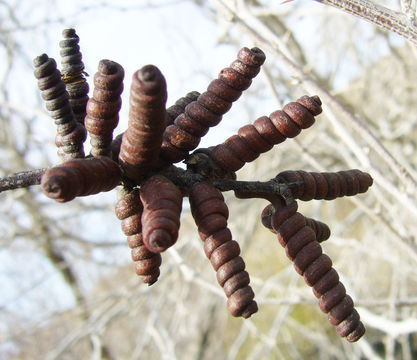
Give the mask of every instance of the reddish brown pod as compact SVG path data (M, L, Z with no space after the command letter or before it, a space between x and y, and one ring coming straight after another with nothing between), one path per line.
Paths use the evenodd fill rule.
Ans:
M215 146L212 150L210 156L220 167L234 172L243 167L245 163L255 160L259 155L268 151L275 145L281 143L287 138L292 138L298 135L301 131L313 125L316 116L322 113L321 102L318 96L309 97L305 95L296 101L286 104L283 109L272 113L269 117L264 116L259 118L251 125L247 125L242 127L238 130L238 134L230 137L222 144Z
M65 83L66 89L69 95L69 101L77 122L84 124L84 120L86 113L86 106L88 99L89 86L84 75L88 75L84 71L84 64L82 61L82 56L79 45L79 38L74 29L70 28L71 29L64 29L62 33L63 38L60 42L61 67L62 79Z
M245 270L245 264L240 255L240 248L238 243L232 239L232 234L227 226L228 210L227 206L224 201L223 195L208 182L201 182L193 185L189 196L192 214L198 227L199 234L204 243L204 250L212 265L217 274L218 283L222 286L228 299L227 305L230 312L233 316L240 316L248 318L259 309L254 299L254 293L252 289L249 285L250 281L249 275Z
M57 69L55 60L48 57L45 53L34 59L35 72L34 70L35 77L38 79L38 86L41 91L42 98L46 101L46 108L57 126L57 134L55 142L58 148L58 153L62 160L65 161L74 158L84 158L83 143L86 137L86 132L84 126L76 121L69 100L69 96L66 90L65 84L62 80L60 71Z
M308 172L300 170L296 171L284 171L277 175L277 180L288 183L297 183L301 184L297 186L291 185L291 191L294 198L306 201L314 199L319 199L332 200L338 197L348 196L352 196L357 194L366 192L373 182L372 178L369 174L356 169L341 171L334 173L329 172L325 173Z
M313 288L313 293L319 300L319 307L323 312L328 314L328 321L335 326L339 335L346 338L349 342L355 342L363 336L365 329L355 308L351 297L347 294L344 286L339 280L338 274L332 266L332 261L327 255L322 253L322 249L316 238L314 230L308 225L304 216L297 212L298 207L296 202L286 206L282 201L277 201L274 205L264 209L262 221L265 226L274 230L280 243L285 249L288 258L292 261L297 272L304 277L305 282Z
M75 197L96 194L100 192L110 191L120 183L121 173L118 164L106 157L98 157L96 158L76 159L71 161L67 161L60 165L47 170L41 179L41 187L46 196L60 202L66 202L74 199Z
M85 126L90 136L90 140L92 147L91 154L94 156L111 156L111 145L113 138L113 131L118 124L119 118L119 113L121 106L121 95L123 88L124 71L121 65L111 60L100 60L98 70L94 77L94 90L92 98L89 99L87 105L87 115L85 118Z
M238 59L233 62L229 67L222 70L218 78L210 83L206 92L202 93L197 99L186 106L184 113L178 115L173 124L169 126L165 129L160 158L166 163L174 163L183 160L188 154L188 152L196 148L200 141L201 137L207 133L210 127L217 125L221 120L223 115L230 110L232 103L238 99L244 90L250 86L253 78L260 72L260 66L265 62L265 54L259 48L242 48L238 54Z
M318 242L322 242L328 239L329 239L331 233L330 229L327 224L324 223L320 221L316 220L312 218L307 218L306 216L306 225L313 229L314 233L315 233L316 239Z
M121 226L124 233L127 236L128 244L131 249L131 255L134 262L136 274L142 277L142 281L150 285L156 282L160 274L160 267L162 259L160 254L149 251L143 243L141 215L142 217L143 207L140 197L139 189L135 189L131 190L124 188L120 192L120 197L116 205L115 210L116 215L122 222Z
M180 224L180 217L182 209L182 193L172 182L163 176L159 175L155 175L148 179L141 187L140 195L144 208L142 215L143 237L143 241L148 250L158 253L164 251L171 246L177 241Z
M133 76L130 94L130 104L128 128L123 135L119 156L119 161L127 176L132 179L138 180L143 178L146 174L155 164L158 157L162 141L162 135L165 129L167 116L165 106L167 96L165 79L157 67L151 65L147 65L135 73Z
M187 105L194 101L199 97L200 93L196 91L193 91L188 93L183 97L182 97L176 101L174 105L170 106L167 110L167 126L172 125L177 117L182 114L183 114Z

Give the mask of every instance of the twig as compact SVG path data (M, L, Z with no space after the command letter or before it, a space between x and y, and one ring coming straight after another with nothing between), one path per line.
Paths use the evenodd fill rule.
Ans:
M19 188L25 188L34 185L39 185L42 176L47 170L47 168L42 168L40 169L18 172L0 180L0 192L8 190L11 190Z
M206 179L200 175L172 166L170 168L162 172L162 174L171 180L176 185L184 189L189 189L194 183L206 180L211 181L214 187L223 192L228 191L234 191L238 197L248 197L269 198L272 196L280 196L289 201L291 201L291 187L295 187L303 185L303 182L281 183L275 178L265 182L255 181L242 181L225 179L217 180L212 180Z
M323 4L338 8L348 13L352 14L377 25L386 30L394 32L402 36L407 39L415 45L417 45L417 28L415 24L415 16L409 16L410 12L409 7L405 6L404 10L407 11L406 14L393 10L377 4L369 0L314 0ZM404 5L409 4L409 1L404 1Z

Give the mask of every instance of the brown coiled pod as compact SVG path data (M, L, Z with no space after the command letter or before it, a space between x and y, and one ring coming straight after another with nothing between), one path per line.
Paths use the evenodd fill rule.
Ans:
M330 229L327 224L312 218L307 218L306 216L306 225L313 229L314 233L315 233L316 239L318 242L322 242L328 239L329 239L331 233Z
M148 250L158 253L164 251L171 246L177 241L180 224L180 218L182 207L182 192L172 182L163 176L159 175L155 175L148 179L141 187L140 195L144 208L142 215L143 241Z
M249 285L250 280L249 275L245 270L245 264L240 254L240 248L238 243L232 239L232 235L227 225L228 213L228 209L221 192L216 189L209 182L200 182L192 186L189 196L192 214L198 227L199 234L204 243L204 250L212 265L217 274L217 281L223 288L228 299L227 304L230 313L234 316L240 316L248 318L259 309L254 299L254 293L252 289Z
M128 128L123 135L119 156L119 162L128 177L132 179L139 180L154 166L159 154L162 141L162 134L165 129L167 116L165 106L167 95L165 79L157 67L151 65L147 65L135 73L133 77L130 94L130 104Z
M35 72L34 70L35 77L38 79L38 86L41 91L42 98L46 101L46 108L57 126L57 135L55 141L58 148L58 154L64 162L65 161L74 158L84 158L83 142L86 140L86 132L84 126L76 121L69 100L69 96L66 90L65 84L61 78L61 74L57 68L55 60L48 57L45 53L34 59Z
M91 153L94 156L111 156L111 144L113 137L113 131L117 126L119 119L119 113L121 106L121 95L123 88L124 71L121 65L111 60L100 60L98 70L94 77L94 90L92 98L89 99L87 105L87 115L85 118L85 126L90 136L90 141L92 146Z
M272 228L277 235L280 243L285 249L288 258L292 261L297 272L304 277L305 282L313 288L313 293L319 300L319 307L323 312L328 314L328 319L331 324L336 326L336 330L341 337L346 337L349 342L354 342L360 339L364 333L365 329L355 308L351 297L347 294L344 286L339 280L338 274L332 266L332 261L327 255L322 253L321 245L317 241L313 229L308 225L304 216L297 212L298 207L295 201L289 206L278 200L274 205L267 205L262 214L262 222L267 228Z
M314 117L322 112L321 102L318 96L309 97L305 95L296 101L286 104L282 110L273 112L269 117L264 116L259 118L251 125L247 125L242 127L238 130L238 134L230 137L223 143L214 147L209 156L222 168L234 172L243 167L246 162L250 162L256 159L259 155L268 151L275 145L281 143L287 138L292 138L296 136L304 129L310 127L315 121Z
M249 87L254 77L260 72L260 66L265 62L265 54L259 48L242 48L238 54L238 59L233 62L229 67L222 70L218 78L210 83L206 92L202 93L196 100L187 105L184 112L177 117L172 125L168 126L164 133L164 135L160 157L166 163L174 163L182 160L187 156L189 151L195 149L198 145L202 136L206 134L210 127L217 125L221 120L223 115L231 108L233 102L239 98L243 91Z
M95 158L76 159L65 162L60 165L47 170L41 179L41 187L46 196L59 202L66 202L72 200L76 197L81 196L85 196L99 193L109 191L115 187L120 183L121 176L121 172L117 163L106 157L99 157Z
M118 162L121 144L123 136L124 133L121 133L114 138L111 144L111 157L114 161Z
M193 91L188 93L183 97L182 97L176 101L174 105L170 106L167 110L167 126L173 124L176 118L185 111L185 107L190 103L196 100L200 94L200 93L196 91Z
M293 198L308 201L314 199L319 199L332 200L338 197L348 196L352 196L357 194L366 192L373 182L372 178L369 174L356 169L341 171L334 173L330 172L326 173L308 172L300 170L296 171L285 171L278 174L277 178L280 182L293 183L298 183L301 185L291 186L291 190Z
M187 94L186 96L179 99L175 102L175 104L167 109L167 126L173 123L173 122L178 115L184 112L185 107L191 102L195 100L200 95L196 90ZM118 162L118 155L119 157L121 143L122 141L123 133L115 137L111 145L112 159Z
M88 99L89 86L84 75L88 75L84 71L84 65L82 61L82 56L79 45L79 38L74 29L70 28L71 29L64 29L62 33L63 38L60 42L61 67L62 79L66 85L66 89L69 95L69 99L76 121L83 124L86 113L86 106Z
M142 277L142 281L150 285L156 282L160 274L160 266L162 261L161 254L152 252L147 249L143 242L141 217L143 210L143 206L140 197L139 189L135 189L131 190L124 188L120 191L120 198L117 203L115 209L116 216L122 221L121 227L125 235L127 236L128 244L131 249L131 255L134 262L136 274Z

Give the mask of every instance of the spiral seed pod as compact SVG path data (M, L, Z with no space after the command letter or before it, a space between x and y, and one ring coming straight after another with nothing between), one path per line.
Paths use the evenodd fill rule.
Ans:
M237 135L233 135L223 143L213 148L210 155L213 160L222 168L234 172L243 167L246 162L250 162L254 160L261 154L270 150L273 146L282 142L287 138L291 138L297 136L302 130L312 126L315 120L314 117L322 112L321 102L318 96L309 97L303 96L295 102L291 102L284 106L283 110L274 112L268 117L264 116L257 119L253 125L247 125L240 128Z
M108 60L100 60L98 70L94 77L94 88L93 97L88 100L87 107L87 115L85 119L85 126L90 135L92 148L91 153L94 156L111 156L111 144L113 137L113 131L117 126L119 119L119 113L121 106L121 95L123 88L124 71L121 65L115 62Z
M69 101L69 97L65 87L65 83L61 80L61 74L57 68L55 60L48 57L45 53L34 59L35 72L34 70L35 77L38 79L38 86L41 91L42 98L46 101L46 108L57 126L57 135L55 141L58 148L58 153L63 161L74 158L84 158L83 143L86 137L86 132L84 126L76 121Z
M319 199L332 200L338 197L348 196L352 196L357 194L366 192L373 182L372 177L367 173L362 172L354 168L353 170L341 171L334 173L324 173L308 172L300 170L296 171L285 171L280 173L277 177L279 181L290 183L300 182L299 186L291 186L291 191L294 198L306 201L314 199Z
M232 235L227 225L228 209L221 192L216 189L208 182L201 182L194 185L191 190L189 196L192 214L198 227L199 234L204 243L204 250L212 265L217 274L218 283L222 286L228 299L227 304L230 313L234 316L241 316L248 319L258 308L254 298L254 293L249 284L250 280L249 275L245 270L245 264L240 255L240 248L238 243L232 239Z
M200 93L196 91L194 91L187 94L186 96L179 99L175 102L175 104L167 109L167 126L171 125L174 121L177 116L184 112L186 105L193 101L197 99ZM113 141L111 146L112 152L112 159L118 159L123 134L119 134Z
M297 212L298 205L294 201L290 206L279 202L273 207L269 206L264 209L262 221L266 226L273 229L277 234L279 242L285 249L288 258L292 261L297 272L304 277L305 282L313 288L313 293L319 300L319 307L323 312L328 314L328 319L331 324L336 326L336 330L341 337L346 337L349 342L354 342L360 339L364 333L365 329L355 308L351 297L347 295L343 284L339 281L339 277L336 271L332 266L332 261L328 256L322 253L322 249L316 238L315 234L312 228L308 226L305 217Z
M164 177L159 175L155 175L148 179L141 187L140 195L144 208L142 216L143 236L143 241L148 250L158 253L164 251L175 243L178 237L178 233L180 225L180 218L182 207L182 193L171 181Z
M72 200L76 197L81 196L85 196L99 193L109 191L119 184L121 177L121 172L117 164L108 158L104 157L99 157L95 158L77 159L66 162L60 165L47 170L41 179L41 187L46 196L59 202L66 202Z
M130 106L128 127L123 136L119 156L119 161L128 178L139 180L154 166L158 157L162 141L162 134L165 129L167 116L165 106L167 96L165 79L159 69L152 65L147 65L134 74L130 94Z
M118 162L121 144L122 142L123 133L121 133L114 138L111 144L111 156L112 160Z
M182 160L187 156L189 151L195 149L198 145L202 136L208 132L209 128L218 124L221 120L223 115L230 110L232 103L239 98L243 91L249 87L254 77L260 72L260 66L265 62L265 55L259 48L242 48L238 54L238 59L233 62L229 67L222 70L218 78L210 83L206 92L202 93L197 99L186 106L185 112L177 117L172 125L168 126L164 133L160 158L167 163L174 163Z
M167 110L167 126L172 125L177 117L185 111L185 107L190 103L196 100L200 94L200 93L196 91L192 91L187 94L183 97L177 100L174 105L170 106Z
M186 96L179 99L175 102L175 104L167 109L167 126L172 124L177 116L184 112L186 106L193 101L197 99L200 93L196 91L194 91L187 94ZM122 138L123 134L119 134L113 141L111 146L112 152L112 159L117 161L119 155Z
M327 224L311 218L306 218L306 225L313 229L314 233L315 233L316 239L318 242L322 242L328 239L329 239L331 233L330 229Z
M88 99L89 86L84 75L88 75L84 71L84 65L82 61L82 56L79 45L79 38L74 29L64 29L62 33L64 39L58 44L60 45L61 65L62 79L66 85L66 89L69 95L69 101L73 111L76 121L83 124L86 113L86 106Z
M160 274L160 267L162 259L160 254L151 252L145 247L143 242L141 218L143 210L143 206L140 198L140 194L138 188L131 191L124 189L120 193L120 198L116 205L115 210L116 215L122 222L122 229L127 238L129 247L131 248L131 255L134 262L137 275L141 276L144 283L151 285L156 282Z

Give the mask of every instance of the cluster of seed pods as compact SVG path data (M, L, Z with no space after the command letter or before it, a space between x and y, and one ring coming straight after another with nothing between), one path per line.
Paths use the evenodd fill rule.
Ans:
M160 275L161 253L177 242L183 196L189 196L191 208L205 252L227 297L228 308L232 315L248 318L258 310L238 242L233 239L227 224L229 212L221 192L213 185L215 180L236 179L235 171L286 139L291 138L313 125L316 116L321 113L321 100L316 96L304 96L270 115L258 118L253 125L246 125L223 143L208 149L198 149L184 174L195 180L190 182L170 178L172 164L186 158L212 126L216 126L232 105L250 85L265 60L265 54L258 48L240 50L237 60L221 71L219 77L211 82L204 93L191 92L166 109L167 92L165 78L156 66L146 65L134 74L130 91L128 129L113 140L113 131L118 123L124 72L120 65L109 60L102 60L95 75L93 97L89 99L78 43L78 37L73 29L66 29L61 46L63 74L57 70L55 61L44 54L35 59L35 74L48 110L58 126L57 145L64 163L46 171L41 180L42 189L47 196L60 202L113 189L118 185L123 185L115 210L129 245L137 274L149 285L155 283ZM273 203L266 207L262 215L262 223L277 235L288 256L319 300L319 305L341 336L355 342L363 335L364 329L352 300L341 283L329 257L322 253L320 242L329 238L330 230L326 224L298 213L296 201L285 203L280 196L265 197ZM334 173L311 173L303 171L283 171L274 179L289 188L292 198L301 200L324 199L329 200L342 196L351 196L366 191L372 183L372 178L358 169ZM83 159L72 159L84 157L83 145L86 135L86 128L90 136L92 147L91 155Z
M192 214L198 227L199 234L204 243L204 250L212 265L217 274L217 281L223 288L228 300L227 304L229 310L233 316L241 316L245 318L249 317L258 310L257 304L254 300L254 293L252 289L249 285L250 280L249 275L245 270L245 264L240 254L240 248L238 242L232 239L232 235L227 225L227 221L229 213L222 194L219 190L215 189L209 182L199 182L194 185L191 190L189 196Z

